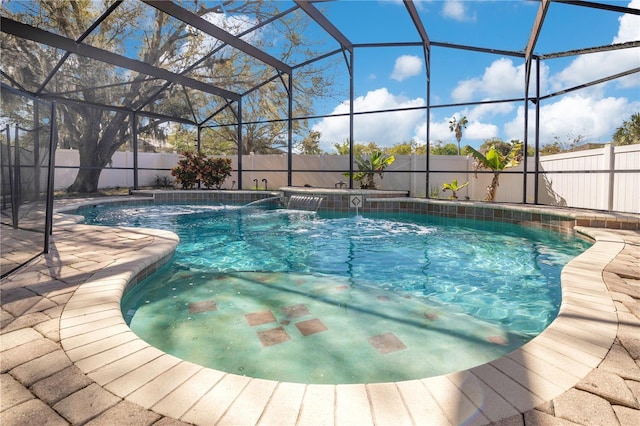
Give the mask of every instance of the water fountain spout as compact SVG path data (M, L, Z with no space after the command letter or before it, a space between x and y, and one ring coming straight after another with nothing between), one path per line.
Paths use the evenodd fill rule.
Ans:
M264 190L268 190L268 188L267 179L265 178L266 179L262 179L262 181L264 184Z
M282 205L282 197L280 196L274 196L272 197L264 198L250 202L249 203L242 206L242 208L255 207L262 205L274 204L280 206Z
M258 179L256 178L257 179L253 179L253 180L255 184L255 190L258 190Z
M304 210L315 211L317 212L321 205L325 197L312 195L290 195L287 205L287 208L292 209Z

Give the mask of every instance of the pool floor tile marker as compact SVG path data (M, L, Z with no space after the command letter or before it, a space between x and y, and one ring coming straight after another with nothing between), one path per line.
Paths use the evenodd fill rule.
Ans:
M283 327L278 327L269 330L257 332L259 338L263 346L270 346L282 343L287 341L291 339L289 335L284 329Z
M286 317L290 319L292 318L296 318L309 315L311 314L307 307L302 304L296 304L298 305L293 305L282 307L281 310Z
M269 323L276 322L276 319L271 311L263 311L261 312L257 312L253 313L245 314L245 318L251 327Z
M325 324L324 324L318 319L313 319L299 322L295 324L296 326L303 336L306 336L322 332L328 330Z
M217 304L213 299L208 301L198 302L189 304L189 314L193 314L206 312L213 311L217 310Z
M385 334L379 335L371 337L368 340L371 345L383 355L389 353L403 350L408 349L400 339L392 333L387 333Z

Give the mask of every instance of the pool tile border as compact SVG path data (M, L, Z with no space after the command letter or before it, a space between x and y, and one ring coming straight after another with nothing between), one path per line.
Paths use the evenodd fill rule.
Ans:
M138 282L170 259L179 240L173 233L155 230L123 230L154 238L154 242L132 253L126 253L107 269L95 274L74 293L62 313L60 325L61 344L72 362L99 385L120 397L167 416L198 424L268 424L274 419L288 424L331 423L385 424L418 423L484 424L516 417L570 389L599 364L613 343L617 332L618 322L615 306L602 278L602 270L624 248L624 241L603 229L577 227L577 231L594 238L596 244L567 265L562 272L562 304L558 316L541 335L504 357L468 370L441 376L403 382L350 385L306 385L255 379L222 372L199 366L164 353L141 340L127 327L119 308L119 300L128 287ZM87 234L103 232L96 227L69 224L71 228L80 227Z

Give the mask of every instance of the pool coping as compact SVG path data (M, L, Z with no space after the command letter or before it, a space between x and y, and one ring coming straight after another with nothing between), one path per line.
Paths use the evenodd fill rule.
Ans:
M575 385L602 361L614 341L618 326L616 309L602 277L603 268L624 248L624 240L604 229L577 227L578 231L596 240L592 247L566 265L562 272L562 302L558 316L544 332L520 348L497 360L460 372L429 378L391 383L343 385L308 385L249 378L202 367L167 354L143 342L127 327L121 312L119 301L127 286L140 280L170 259L178 242L176 235L165 231L151 230L136 231L155 237L154 243L112 263L107 272L95 274L78 288L66 305L60 320L60 335L62 347L72 362L99 385L122 398L163 415L197 424L255 424L259 423L302 424L314 423L387 424L415 423L424 424L485 424L517 416L561 394ZM73 226L75 218L64 215L57 218L68 225Z

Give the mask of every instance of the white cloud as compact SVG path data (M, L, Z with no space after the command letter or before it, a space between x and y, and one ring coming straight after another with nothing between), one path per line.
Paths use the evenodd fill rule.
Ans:
M213 12L202 15L203 18L212 24L234 35L238 35L252 28L258 24L256 19L247 15L228 15L224 13L218 13ZM224 44L218 39L194 29L191 29L195 35L202 35L202 40L197 37L189 39L186 45L182 47L183 52L189 49L201 52L208 52ZM258 29L243 36L243 40L249 43L254 43L263 37L262 29ZM219 54L223 56L232 48L225 45Z
M500 129L494 124L481 122L477 120L470 120L466 128L463 133L463 137L461 140L461 148L468 144L473 145L479 145L473 142L484 141L485 139L497 137ZM439 120L435 118L438 121L431 121L430 126L430 138L432 145L437 141L441 141L445 143L457 143L455 136L449 129L449 121L452 117L445 117ZM416 131L415 140L422 144L426 142L426 124L422 122ZM459 119L463 114L454 115Z
M613 97L601 98L587 96L581 93L564 97L558 101L547 105L541 105L540 118L540 141L542 145L553 142L556 137L562 142L568 142L570 138L581 136L588 142L609 142L615 129L621 125L622 121L640 109L640 102L630 102L626 99ZM505 125L507 140L514 139L523 139L524 107L520 105L515 119ZM535 116L535 111L532 107L529 112L529 119L533 120ZM530 138L534 137L534 126L530 126Z
M634 113L640 110L640 98L632 93L624 97L615 97L605 94L606 87L615 84L622 88L640 88L640 74L636 73L626 78L542 101L540 117L540 136L542 144L550 143L556 138L563 142L578 136L584 137L586 142L608 142L617 128ZM637 67L640 48L577 56L563 71L552 75L548 64L541 63L541 90L543 94L563 88L570 87ZM461 143L477 146L485 139L497 137L507 140L524 138L524 105L520 102L477 105L455 113L459 116L466 116L469 122ZM510 59L502 58L492 62L481 75L458 83L451 95L455 102L463 102L492 99L519 98L523 96L525 70L524 63L517 65ZM417 113L409 119L401 114L357 116L355 136L358 142L374 141L384 146L414 139L421 143L426 141L426 127L424 113ZM395 108L416 104L425 105L421 98L411 100L391 94L385 89L378 89L355 101L356 110ZM328 141L329 150L334 142L343 142L348 136L348 116L341 122L325 120L314 129L323 132L323 140ZM640 39L640 17L633 15L624 15L619 20L620 25L616 36L612 38L614 43ZM430 141L456 142L448 123L450 117L437 117L433 111L430 126ZM452 16L464 16L464 5L447 2ZM529 104L529 127L531 142L534 136L535 107ZM335 109L334 113L348 111L348 102ZM536 79L534 66L531 77L532 95ZM640 8L640 0L633 0L629 7ZM501 119L508 114L511 120L503 125ZM432 99L432 104L439 104L440 100ZM461 13L455 15L456 6Z
M620 43L628 41L640 40L640 15L623 14L619 19L620 24L619 31L613 42L616 43ZM632 0L627 7L638 9L640 9L640 0Z
M453 91L451 96L455 102L467 102L478 99L479 97L497 99L515 97L522 97L524 92L525 70L524 63L516 67L511 59L504 58L500 58L491 63L489 67L485 68L484 73L481 78L473 78L459 82L457 87ZM543 63L541 66L541 81L542 89L544 89L546 77L549 71L548 67ZM534 67L530 79L532 83L536 81L536 71ZM535 84L530 84L530 94L533 90Z
M612 51L580 55L565 69L553 77L552 81L554 90L559 90L564 88L571 87L606 77L638 67L640 59L640 47ZM619 18L619 27L617 35L613 39L612 43L621 43L640 40L640 16L636 15L626 14ZM623 88L640 87L640 74L635 74L616 80L616 84ZM640 0L634 0L629 3L629 7L640 8ZM591 90L603 90L603 85L596 86Z
M475 16L468 15L468 11L464 2L459 0L449 0L445 1L442 7L442 15L448 18L459 21L471 21L475 20Z
M606 96L607 85L615 84L622 88L635 88L640 86L640 76L638 73L611 83L600 84L563 96L543 101L540 113L540 140L543 145L552 142L557 138L564 143L580 135L588 142L608 142L616 128L627 118L640 109L640 102L637 97L631 98ZM640 56L640 47L616 51L579 55L566 68L551 76L549 67L545 63L541 63L541 92L557 91L589 82L637 67ZM457 102L467 102L472 100L523 97L525 64L515 65L510 59L502 58L495 61L485 69L482 76L461 81L452 92L452 98ZM470 122L464 136L473 139L483 132L488 133L493 129L478 127L472 131L471 123L488 121L494 116L511 113L516 105L518 109L512 120L504 125L501 137L506 140L524 138L524 105L520 104L494 104L481 105L464 112ZM640 39L640 17L635 15L625 15L620 18L618 33L613 39L613 44ZM530 139L534 137L534 106L530 104ZM640 0L632 0L630 7L640 8ZM530 81L535 81L535 68Z
M468 124L466 129L463 135L462 143L464 143L464 139L467 139L479 141L483 141L486 139L498 137L499 129L495 124L487 123L482 123L477 121L473 121Z
M473 107L466 115L469 120L480 120L494 117L500 115L505 115L510 113L515 109L514 103L494 103L490 104L483 104Z
M376 114L358 115L354 117L354 143L365 143L374 142L381 146L390 146L404 142L408 142L415 137L416 132L420 125L425 119L425 113L422 109L409 111ZM389 109L417 107L426 105L425 99L419 98L410 99L390 93L385 87L369 92L364 96L357 97L354 101L354 111L369 111ZM332 152L334 143L341 143L349 137L349 116L325 118L312 128L321 133L320 145L322 149L328 152ZM349 113L349 102L345 101L336 107L331 114Z
M602 52L579 56L566 68L551 78L551 87L555 91L576 86L603 78L638 67L640 55L640 48L633 48L614 51ZM620 79L614 80L616 84L623 88L630 88L640 86L640 74L637 73ZM604 90L605 86L602 84L591 87L590 90L600 91Z
M402 81L410 77L415 76L420 74L422 70L422 66L423 62L419 57L411 55L402 55L396 59L394 68L390 78L398 81Z
M214 12L203 15L203 18L209 22L235 35L237 35L254 27L259 22L255 19L247 15L228 15L224 13L215 13ZM249 41L247 37L251 38L259 34L259 31L255 31L248 34L244 37L245 41Z

